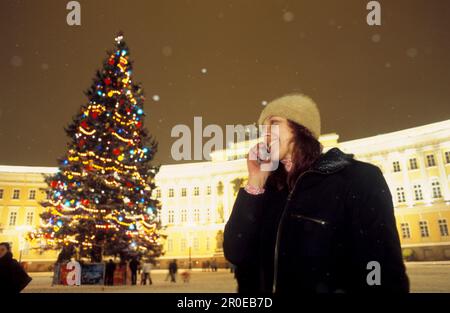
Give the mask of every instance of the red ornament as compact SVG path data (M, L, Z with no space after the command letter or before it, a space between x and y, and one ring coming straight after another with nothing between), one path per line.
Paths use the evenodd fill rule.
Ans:
M98 116L98 112L92 112L91 115L95 120Z
M108 62L110 65L114 65L115 64L115 60L112 58L111 59L110 58Z
M124 99L120 99L119 102L120 105L123 105L124 101Z
M86 121L82 121L81 124L81 125L83 128L87 128L88 126Z
M121 151L119 150L121 149L116 148L113 150L113 154L115 155L119 155Z
M78 144L80 147L84 146L85 144L85 140L83 139L81 139Z
M52 181L51 183L51 187L54 188L56 188L57 184L58 184L57 181Z
M133 186L132 185L132 183L128 182L126 182L126 186L129 187Z
M84 199L83 198L82 203L84 206L88 206L89 204L89 200L88 199Z
M140 121L136 123L136 127L139 128L143 125L142 124Z
M110 85L111 83L111 79L108 77L104 79L104 83L107 85Z

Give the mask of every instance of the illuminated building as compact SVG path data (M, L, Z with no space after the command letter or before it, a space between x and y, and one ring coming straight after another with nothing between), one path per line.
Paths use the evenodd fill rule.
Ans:
M385 177L393 197L397 224L405 257L411 260L437 260L450 259L450 238L449 234L450 212L450 120L365 138L338 143L338 134L327 134L320 137L325 151L336 146L346 153L355 153L355 158L379 166ZM160 170L156 178L158 189L154 191L162 203L161 220L168 238L164 242L165 255L160 258L162 268L166 266L168 260L177 259L181 266L189 267L189 255L192 266L201 267L203 261L216 259L221 266L225 265L222 249L223 228L231 212L237 192L245 183L247 173L245 156L249 148L254 142L241 142L232 145L227 149L212 153L211 161L160 166ZM42 264L41 270L53 262L57 256L55 252L40 253L30 248L22 238L22 234L31 228L39 225L39 213L43 210L37 202L46 195L38 189L45 186L41 173L53 173L57 168L10 166L0 166L0 241L12 242L15 257L34 264Z

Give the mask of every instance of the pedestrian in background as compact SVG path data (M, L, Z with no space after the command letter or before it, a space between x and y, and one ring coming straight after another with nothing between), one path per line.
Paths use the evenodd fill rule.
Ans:
M110 285L110 286L114 285L114 274L116 267L116 265L112 259L111 258L107 264L106 262L105 271L105 285Z
M137 281L137 273L139 266L139 262L135 256L130 262L129 266L131 273L131 283L132 285L136 285Z
M178 270L177 261L174 259L169 265L169 275L171 279L171 282L176 282L176 274Z
M146 285L147 281L148 280L149 280L149 284L152 285L151 273L152 265L149 260L148 262L143 263L142 268L142 274L141 285Z
M0 245L0 294L4 295L7 294L14 294L19 293L29 284L32 279L26 272L16 259L14 259L11 250L10 244L6 242L2 242Z

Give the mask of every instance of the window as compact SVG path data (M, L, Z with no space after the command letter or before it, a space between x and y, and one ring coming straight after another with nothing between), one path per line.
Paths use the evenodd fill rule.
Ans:
M174 210L170 209L172 210L168 210L168 223L173 224L174 222Z
M426 156L427 162L427 166L430 167L437 165L435 164L435 160L434 155L431 154Z
M211 186L207 186L207 190L206 193L207 195L211 195Z
M27 212L26 219L26 225L32 225L33 223L34 216L34 212Z
M194 250L198 251L199 249L199 240L196 236L193 241L193 246Z
M13 197L11 198L15 199L19 199L20 195L20 190L18 189L14 189L13 192Z
M182 209L181 212L181 223L186 223L187 221L187 209Z
M14 212L10 212L9 219L9 226L15 226L17 221L17 212L13 211Z
M447 220L445 219L439 219L438 222L441 236L449 236L448 226L447 224Z
M186 197L187 195L187 190L184 186L181 190L181 195L182 197Z
M194 222L198 223L199 221L200 223L200 211L197 207L195 210L194 208Z
M194 188L194 196L199 196L199 187L197 186L195 187Z
M185 251L187 247L187 243L185 238L182 238L180 242L180 250L184 252Z
M417 159L416 158L413 158L409 159L410 168L411 170L418 169L417 163Z
M429 232L428 225L427 221L421 221L419 222L421 237L429 237Z
M442 196L441 192L440 183L437 181L433 181L432 184L432 194L433 198L441 198Z
M168 195L168 197L174 197L174 189L173 188L169 188Z
M450 151L446 151L445 154L445 161L447 164L450 163Z
M400 172L401 170L399 161L394 161L393 164L393 171L396 172Z
M211 212L210 208L207 208L206 211L206 222L210 222L211 220Z
M172 252L173 250L173 241L172 239L168 239L168 243L167 248L168 252Z
M161 198L161 191L162 190L158 189L156 191L156 198Z
M423 196L421 186L419 183L418 185L414 185L414 191L415 199L416 201L423 200Z
M35 200L36 198L36 190L30 190L29 193L29 200Z
M0 199L3 199L4 190L2 189L0 189Z
M402 237L403 239L407 239L411 238L409 223L401 223L400 226L401 224L401 229Z
M405 194L404 189L403 187L398 187L396 188L397 194L397 201L398 203L402 203L406 202L405 198Z

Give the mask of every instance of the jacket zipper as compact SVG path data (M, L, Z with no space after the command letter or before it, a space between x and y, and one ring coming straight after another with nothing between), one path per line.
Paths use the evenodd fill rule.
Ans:
M304 219L307 220L323 225L327 225L328 223L328 222L323 220L309 217L299 214L293 214L291 215L300 219Z
M308 170L302 173L296 180L292 189L289 193L284 207L278 223L276 239L274 257L274 272L273 279L272 292L274 293L276 292L276 288L278 271L278 258L279 250L278 252L279 246L280 236L283 219L286 213L286 210L292 197L293 192L294 192L301 177L305 174L309 172L313 172L321 174L331 174L336 172L342 169L343 168L340 168L336 170L331 172L325 173L319 171L313 170Z

